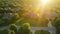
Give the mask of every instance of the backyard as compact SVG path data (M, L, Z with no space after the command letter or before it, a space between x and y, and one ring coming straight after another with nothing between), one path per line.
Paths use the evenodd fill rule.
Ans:
M0 0L0 34L60 34L60 0Z

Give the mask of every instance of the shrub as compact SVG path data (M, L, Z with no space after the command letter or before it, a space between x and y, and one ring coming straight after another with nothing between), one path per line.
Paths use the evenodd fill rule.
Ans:
M40 34L40 30L36 30L35 33L36 34Z
M28 23L24 23L20 28L18 32L18 34L31 34L30 24Z
M9 30L0 30L0 34L9 34L8 31Z
M50 32L43 30L36 30L35 34L50 34Z
M8 34L14 34L16 33L12 30L9 30Z
M17 26L14 24L13 23L10 27L10 31L11 29L13 31L17 34Z

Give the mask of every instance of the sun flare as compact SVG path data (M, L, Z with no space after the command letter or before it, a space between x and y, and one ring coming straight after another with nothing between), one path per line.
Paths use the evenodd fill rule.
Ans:
M50 0L41 0L42 5L46 5L49 1L50 3Z
M51 0L40 0L41 9L40 12L40 16L43 16L41 15L45 14L47 6L48 5L53 1Z
M41 10L44 11L45 11L46 7L46 4L47 6L50 2L51 4L51 0L40 0L41 4Z

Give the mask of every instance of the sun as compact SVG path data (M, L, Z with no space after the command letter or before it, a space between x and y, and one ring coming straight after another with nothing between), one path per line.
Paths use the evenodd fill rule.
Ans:
M47 5L52 2L50 1L52 0L40 0L41 8L42 12L43 11L45 10Z
M41 0L41 4L44 5L45 5L51 1L49 0Z

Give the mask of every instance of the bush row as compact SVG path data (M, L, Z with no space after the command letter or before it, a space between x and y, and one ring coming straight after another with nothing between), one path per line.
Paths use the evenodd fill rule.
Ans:
M0 30L0 34L32 34L31 27L30 29L30 24L29 23L25 23L18 29L20 30L17 30L17 26L14 24L11 25L9 30ZM34 33L37 34L51 34L47 31L43 30L38 30Z

